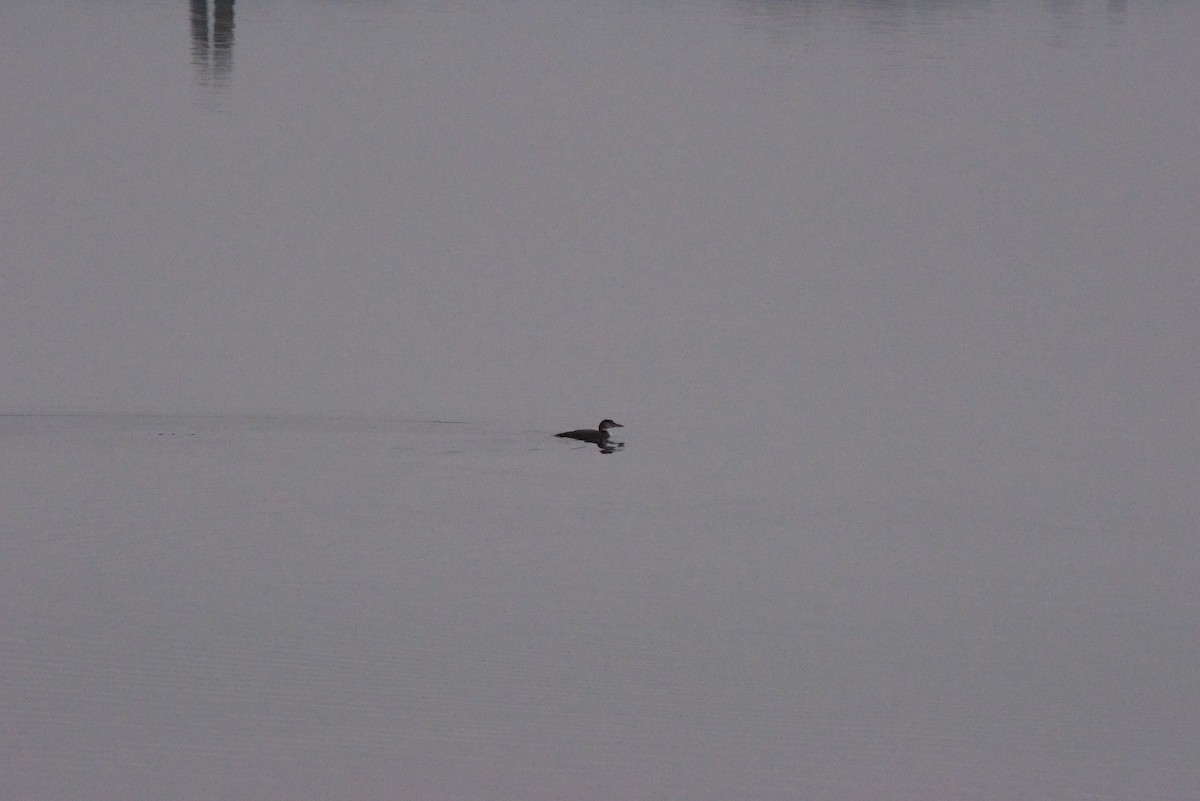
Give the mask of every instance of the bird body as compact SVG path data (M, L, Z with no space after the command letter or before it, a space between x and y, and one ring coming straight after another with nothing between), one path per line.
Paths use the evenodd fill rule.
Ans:
M555 437L575 439L595 444L603 448L620 443L612 443L608 431L612 428L624 427L610 419L605 419L599 424L598 429L581 429L558 433Z

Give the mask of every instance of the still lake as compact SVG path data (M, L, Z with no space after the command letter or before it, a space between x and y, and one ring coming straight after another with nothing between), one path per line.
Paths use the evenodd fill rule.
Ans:
M17 800L397 799L461 801L1094 799L1172 801L1200 798L1200 312L1200 3L1106 0L993 2L828 0L219 2L0 0L0 796ZM610 417L621 422L626 449L608 455L551 436Z

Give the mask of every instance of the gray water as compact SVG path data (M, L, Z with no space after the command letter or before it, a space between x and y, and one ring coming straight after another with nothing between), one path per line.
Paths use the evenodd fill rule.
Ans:
M1200 5L1184 2L321 2L3 1L0 20L0 797L16 799L584 799L996 799L1194 799L1200 796L1200 530L1200 280L1196 260L1200 211ZM627 449L606 455L550 436L608 418L620 420Z

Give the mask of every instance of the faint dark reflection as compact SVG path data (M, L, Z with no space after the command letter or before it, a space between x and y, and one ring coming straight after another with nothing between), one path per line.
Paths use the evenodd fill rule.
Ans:
M232 55L234 36L234 0L213 0L210 29L209 0L189 0L189 19L191 31L191 51L193 68L201 88L213 94L212 99L224 95L230 83L232 71Z
M189 20L191 25L192 63L198 69L207 69L209 53L209 27L207 7L207 0L189 0Z

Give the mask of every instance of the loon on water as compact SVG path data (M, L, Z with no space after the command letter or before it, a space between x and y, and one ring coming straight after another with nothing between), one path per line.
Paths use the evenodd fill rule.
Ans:
M559 433L554 436L558 437L575 439L596 444L602 449L618 446L623 446L624 443L617 443L610 440L608 429L624 427L610 419L605 419L598 425L598 430L586 429L575 430Z

